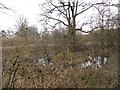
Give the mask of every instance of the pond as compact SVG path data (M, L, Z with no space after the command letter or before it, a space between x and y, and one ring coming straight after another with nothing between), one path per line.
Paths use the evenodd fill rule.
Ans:
M37 64L48 65L52 65L54 63L51 63L49 59L45 58L41 58L40 60L39 58Z
M88 56L89 59L90 60L81 64L81 67L86 68L91 66L97 68L102 66L102 57L98 56L98 57L93 58L90 56ZM103 64L107 64L108 59L109 58L105 57L103 59Z
M91 67L96 68L96 69L102 66L102 58L100 56L93 58L90 56L88 56L89 61L88 61L81 63L79 63L79 62L75 65L82 68L86 68ZM38 60L37 64L46 65L54 65L54 63L50 62L51 61L46 58L41 58L39 59ZM107 64L108 60L108 58L106 57L104 57L103 62L103 64Z

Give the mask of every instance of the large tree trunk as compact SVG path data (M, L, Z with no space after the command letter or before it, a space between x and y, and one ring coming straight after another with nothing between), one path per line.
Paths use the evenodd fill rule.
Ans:
M102 58L101 63L103 66L105 54L105 47L104 43L105 43L104 31L104 27L102 25L101 28L101 36L102 34L101 39L101 60Z
M75 30L74 29L70 29L68 33L69 46L70 47L68 47L70 52L75 52L75 48L76 44L75 46L76 41L75 34Z

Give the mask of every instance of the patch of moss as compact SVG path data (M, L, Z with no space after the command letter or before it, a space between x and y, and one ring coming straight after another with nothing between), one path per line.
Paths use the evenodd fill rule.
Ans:
M72 52L61 52L63 53L58 53L58 54L52 57L52 58L54 61L58 60L62 60L74 58L75 56L76 55Z

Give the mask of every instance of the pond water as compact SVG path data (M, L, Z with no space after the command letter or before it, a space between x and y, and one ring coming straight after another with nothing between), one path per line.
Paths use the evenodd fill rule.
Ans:
M86 68L91 66L95 66L93 67L97 68L102 66L102 58L99 56L95 58L93 58L90 56L87 57L90 59L90 60L81 64L81 67ZM104 57L103 62L103 64L107 64L108 58L106 57Z
M52 63L46 58L41 58L40 60L39 58L37 64L48 65L52 65L54 63Z
M98 68L102 66L102 58L100 56L93 58L90 56L88 56L89 61L88 61L81 63L77 63L76 66L78 66L82 68L86 68L91 67ZM37 64L46 65L54 65L54 63L52 63L46 58L41 58L40 60L39 58ZM106 57L104 57L103 64L106 64L108 60L108 58Z

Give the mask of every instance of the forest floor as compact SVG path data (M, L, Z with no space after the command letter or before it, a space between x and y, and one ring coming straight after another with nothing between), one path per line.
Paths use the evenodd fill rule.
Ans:
M18 88L113 88L118 87L118 53L116 48L114 49L106 49L109 51L109 55L107 57L108 60L106 64L96 68L90 66L85 68L80 66L82 62L83 63L84 63L90 60L88 57L88 55L92 57L98 57L98 55L95 56L92 51L84 50L84 49L80 51L76 52L65 52L53 53L53 50L55 50L51 48L47 48L48 53L50 56L51 57L50 60L51 64L44 65L42 64L37 63L39 58L40 59L43 58L45 53L44 52L43 48L40 46L32 47L30 46L26 47L21 47L21 45L17 43L16 46L15 45L13 49L10 45L12 45L8 43L8 45L5 45L4 43L2 50L2 64L3 71L2 75L3 88L11 87ZM10 47L8 48L3 48L5 47ZM53 54L50 55L50 52L51 53ZM97 52L100 50L96 51Z

